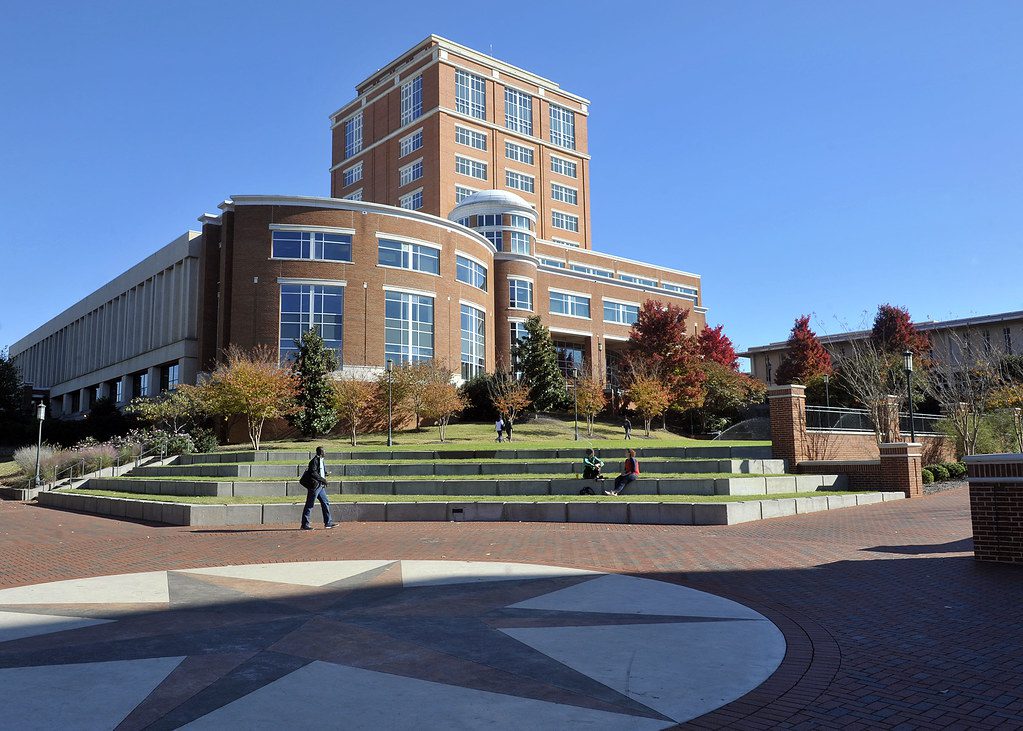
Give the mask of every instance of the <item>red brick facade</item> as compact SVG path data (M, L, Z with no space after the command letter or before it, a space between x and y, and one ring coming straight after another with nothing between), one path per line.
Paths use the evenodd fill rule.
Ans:
M970 502L973 530L974 553L976 560L1017 564L1023 564L1023 454L1002 454L966 457L970 487Z

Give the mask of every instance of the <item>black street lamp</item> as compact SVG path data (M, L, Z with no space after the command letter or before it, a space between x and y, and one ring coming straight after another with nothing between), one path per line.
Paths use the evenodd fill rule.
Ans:
M574 428L574 438L577 442L579 440L578 417L578 369L573 367L572 374L574 382L574 408L575 412L574 421L575 419Z
M34 483L35 488L41 485L40 465L41 459L41 451L42 429L46 409L44 401L40 401L36 410L36 417L39 423L38 429L37 450Z
M909 417L910 421L911 441L916 443L912 390L913 359L913 355L912 351L907 349L903 354L904 360L904 367L907 377L907 390Z
M829 374L824 374L824 378L826 401L826 407L830 409L830 404L829 381L830 379Z
M393 362L391 359L387 359L386 364L386 369L388 384L388 429L387 446L389 447L393 446L392 429L392 391L393 375L392 370Z

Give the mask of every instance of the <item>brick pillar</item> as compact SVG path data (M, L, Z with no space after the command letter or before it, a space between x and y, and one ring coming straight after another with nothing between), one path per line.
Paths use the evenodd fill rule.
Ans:
M975 560L1002 562L1023 565L1023 454L993 454L969 456L965 458L968 471Z
M789 469L794 471L797 464L809 458L808 443L806 431L805 400L805 387L797 384L779 386L771 386L768 390L768 396L770 412L772 451L774 458L785 460Z
M913 442L898 442L896 443L882 443L879 448L880 453L881 475L882 486L885 491L899 491L904 492L907 498L923 496L922 467L922 444Z

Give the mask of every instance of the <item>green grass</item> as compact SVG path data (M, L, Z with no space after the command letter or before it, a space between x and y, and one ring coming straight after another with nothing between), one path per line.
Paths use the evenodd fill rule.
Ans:
M0 479L17 476L17 475L21 474L21 469L19 465L13 461L0 461Z
M569 461L581 463L585 454L581 449L578 458L567 457L557 458L520 459L510 458L480 458L434 459L430 458L393 460L375 458L371 459L348 459L340 460L342 464L355 463L361 465L392 464L410 465L433 464L455 465L462 464L500 464L512 462L528 462L532 464L564 464ZM307 465L307 460L273 460L253 462L235 462L189 463L186 467L217 467L229 464L240 464L260 466L265 465ZM704 462L730 458L689 458L667 457L643 457L641 463L656 462ZM616 458L605 455L603 459L606 467L620 461ZM328 467L339 462L327 458Z
M726 440L714 441L690 439L660 430L652 430L650 437L646 437L641 424L634 424L633 440L625 441L620 423L595 422L593 437L586 436L585 423L580 424L580 440L574 440L574 421L545 415L538 420L528 417L515 424L513 431L514 441L496 443L493 423L460 423L447 426L445 442L440 442L437 428L431 427L417 432L413 430L399 431L394 434L394 449L405 451L429 450L440 451L474 449L487 450L492 449L507 450L536 448L559 449L598 447L603 450L616 448L708 446L766 446L771 442ZM337 437L309 440L290 439L266 441L260 444L260 449L293 449L310 450L322 445L327 451L373 451L387 448L387 433L373 433L359 436L359 446L352 447L349 440ZM246 451L243 445L231 445L226 451Z
M332 503L355 502L587 502L599 501L621 502L738 502L755 500L856 494L848 491L820 491L811 493L790 493L755 496L655 495L586 496L580 495L486 496L389 495L330 494L329 498ZM62 492L149 501L197 504L258 504L303 503L304 499L293 496L281 497L202 497L159 495L143 495L113 491L77 489L57 491Z
M578 476L569 472L557 473L484 475L420 475L338 476L330 476L330 482L340 480L346 483L392 481L396 480L407 481L523 480L573 479ZM237 477L177 476L123 476L112 479L130 480L201 482L276 482L297 481L299 477ZM788 476L780 474L720 473L651 473L645 476L649 479L713 479L755 477L769 477ZM609 472L609 479L614 476Z

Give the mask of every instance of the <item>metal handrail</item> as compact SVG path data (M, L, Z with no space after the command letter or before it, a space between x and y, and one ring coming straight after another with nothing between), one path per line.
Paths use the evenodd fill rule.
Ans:
M111 477L116 476L116 470L134 460L135 467L139 467L143 458L159 453L161 461L166 458L166 451L163 444L147 450L142 450L136 455L130 456L122 463L120 454L111 466ZM79 480L86 475L86 460L82 458L61 470L55 471L53 477L49 482L49 488L51 492L63 479L62 475L68 474L68 484L73 484L75 469L79 468ZM100 467L95 471L101 474L105 467Z

